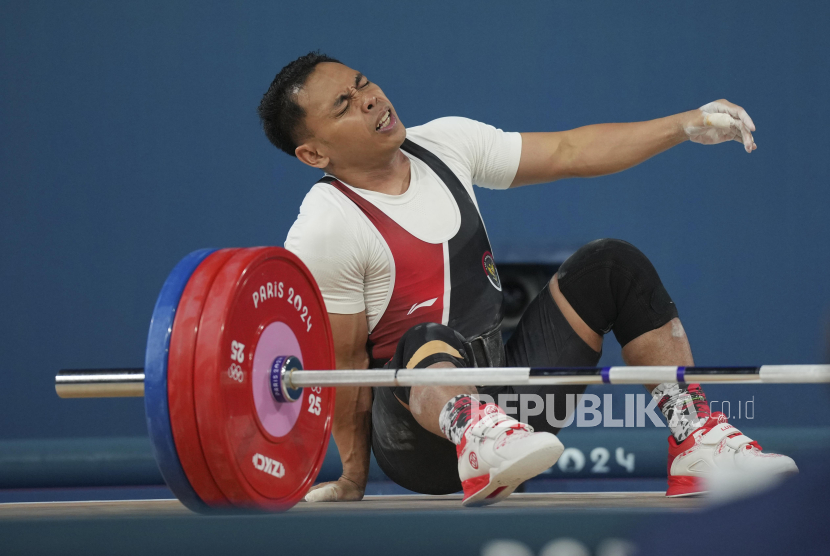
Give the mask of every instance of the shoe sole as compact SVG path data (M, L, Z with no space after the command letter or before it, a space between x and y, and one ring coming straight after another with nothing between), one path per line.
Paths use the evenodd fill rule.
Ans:
M692 492L676 494L666 494L666 497L675 498L690 497L701 496L709 493L705 490L700 491Z
M501 466L490 469L490 479L486 486L463 500L462 505L468 507L484 506L499 502L514 492L517 487L525 481L545 471L555 464L564 451L564 445L558 443L532 452L521 458L507 462Z
M706 487L701 476L671 475L668 478L668 487L666 493L666 497L675 498L701 495L706 493Z
M666 493L666 497L674 498L698 496L709 494L708 486L704 477L696 476L670 476L668 481L669 485ZM769 475L767 479L777 475L783 478L797 474L797 470L787 471Z

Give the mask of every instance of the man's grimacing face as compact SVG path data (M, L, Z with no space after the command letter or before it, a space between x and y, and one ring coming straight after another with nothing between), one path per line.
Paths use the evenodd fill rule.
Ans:
M372 159L385 159L384 155L396 151L404 141L406 133L391 103L385 96L382 90L359 72L339 63L324 62L317 65L298 94L298 102L306 112L305 124L311 135L304 140L304 145L324 157L316 166L323 168L330 164L335 167L352 166L366 161L371 165ZM305 162L310 162L298 152L298 157Z

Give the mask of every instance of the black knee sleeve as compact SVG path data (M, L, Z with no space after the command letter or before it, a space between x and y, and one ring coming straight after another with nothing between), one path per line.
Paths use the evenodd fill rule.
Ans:
M578 250L562 264L557 273L560 291L580 317L597 333L604 334L613 329L617 339L622 346L644 333L659 328L678 315L676 308L653 266L646 256L634 246L624 241L612 239L601 239L589 243Z
M464 337L454 330L446 326L435 323L421 323L409 329L398 342L395 354L385 367L394 369L407 368L425 368L438 362L448 362L458 367L473 367L474 365L464 346ZM394 387L393 391L396 397L405 403L409 403L410 387Z

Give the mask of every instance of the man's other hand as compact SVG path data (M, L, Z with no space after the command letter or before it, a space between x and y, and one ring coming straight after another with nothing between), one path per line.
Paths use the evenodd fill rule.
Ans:
M685 133L690 140L697 143L711 145L733 140L743 143L745 149L748 154L756 149L752 134L756 128L746 111L741 107L723 99L711 102L694 111L688 112L688 118L683 127Z
M322 483L314 486L310 489L304 498L306 502L325 502L348 501L359 501L364 497L365 485L362 487L355 482L345 477L341 476L337 481Z

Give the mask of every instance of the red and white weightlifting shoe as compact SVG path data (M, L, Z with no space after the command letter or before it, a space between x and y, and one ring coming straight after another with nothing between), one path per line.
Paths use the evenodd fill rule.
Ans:
M678 444L673 436L669 436L668 479L668 488L665 496L678 497L706 493L706 481L715 471L744 472L764 476L798 473L798 469L794 461L787 456L771 453L764 453L760 445L731 425L723 413L715 412L709 418L705 424L694 432L682 442Z
M487 404L481 408L479 421L469 424L461 442L457 447L459 476L461 480L464 494L463 506L482 506L496 503L510 495L522 482L535 476L554 465L565 449L555 435L545 432L534 432L532 427L509 417L496 404Z

